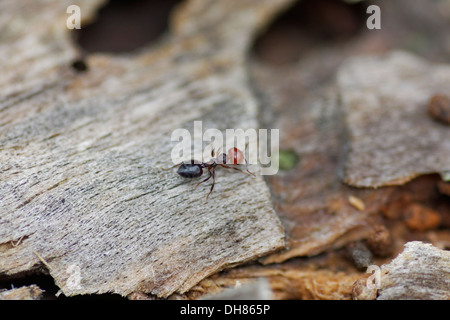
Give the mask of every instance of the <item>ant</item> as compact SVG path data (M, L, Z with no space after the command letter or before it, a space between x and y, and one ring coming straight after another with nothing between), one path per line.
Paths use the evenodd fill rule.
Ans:
M199 163L192 159L190 163L186 163L182 162L171 167L163 170L168 170L175 167L179 166L177 173L181 176L185 178L196 178L202 176L204 167L208 169L209 176L205 179L201 181L195 186L194 190L202 183L206 182L212 177L213 182L211 186L210 190L206 198L207 201L209 196L212 192L215 184L215 170L217 166L220 166L229 169L233 169L241 172L245 174L249 173L254 176L256 175L248 170L248 165L247 161L244 157L243 152L237 148L234 147L229 149L227 154L223 153L216 158L214 148L211 152L212 158L207 162L203 162ZM243 162L241 161L245 159L246 167L246 172L240 169L235 167L231 167L230 165L237 165Z

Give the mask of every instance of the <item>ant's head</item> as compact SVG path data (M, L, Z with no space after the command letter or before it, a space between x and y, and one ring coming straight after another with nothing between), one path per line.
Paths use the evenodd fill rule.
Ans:
M225 164L230 164L234 165L241 164L245 161L243 152L239 149L235 147L229 149L227 153L223 153L219 154L220 149L218 150L212 149L211 151L211 155L212 159L214 159L216 163Z
M227 155L226 154L227 163L236 165L237 164L242 164L244 161L244 155L242 151L235 147L229 149Z

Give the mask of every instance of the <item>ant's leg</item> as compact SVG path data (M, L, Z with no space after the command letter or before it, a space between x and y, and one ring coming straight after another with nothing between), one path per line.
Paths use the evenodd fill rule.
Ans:
M231 167L227 165L219 164L217 165L221 165L219 166L230 169L233 169L241 172L245 174L247 173L245 172L244 171L240 169L235 167Z
M239 171L245 174L247 174L248 171L249 175L250 174L254 176L256 175L247 170L247 172L235 167L231 167L226 165L218 164L219 165L225 168L232 169Z
M179 166L184 163L182 162L178 164L176 164L173 166L169 168L165 168L161 167L161 169L166 171L178 166Z
M255 174L249 171L248 168L248 163L246 159L245 158L246 167L246 171L252 175L255 176Z
M209 197L209 196L212 192L214 187L215 181L215 167L213 167L212 172L213 183L212 183L210 191L207 196L206 199L207 201Z
M210 170L210 167L208 167L208 171L209 175L207 178L200 182L196 184L195 189L194 187L194 191L200 184L209 180L212 176L212 174Z

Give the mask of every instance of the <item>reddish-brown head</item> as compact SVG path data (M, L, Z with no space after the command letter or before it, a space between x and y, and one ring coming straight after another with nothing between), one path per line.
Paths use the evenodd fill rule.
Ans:
M243 164L244 162L244 156L242 151L235 147L229 149L227 155L227 164L235 164L233 165L239 164Z

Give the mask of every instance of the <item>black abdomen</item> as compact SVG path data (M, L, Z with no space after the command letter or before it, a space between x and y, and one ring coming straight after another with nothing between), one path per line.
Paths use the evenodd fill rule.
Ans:
M199 177L201 176L203 172L202 168L200 164L182 164L178 169L177 173L181 176L185 178L194 178Z

